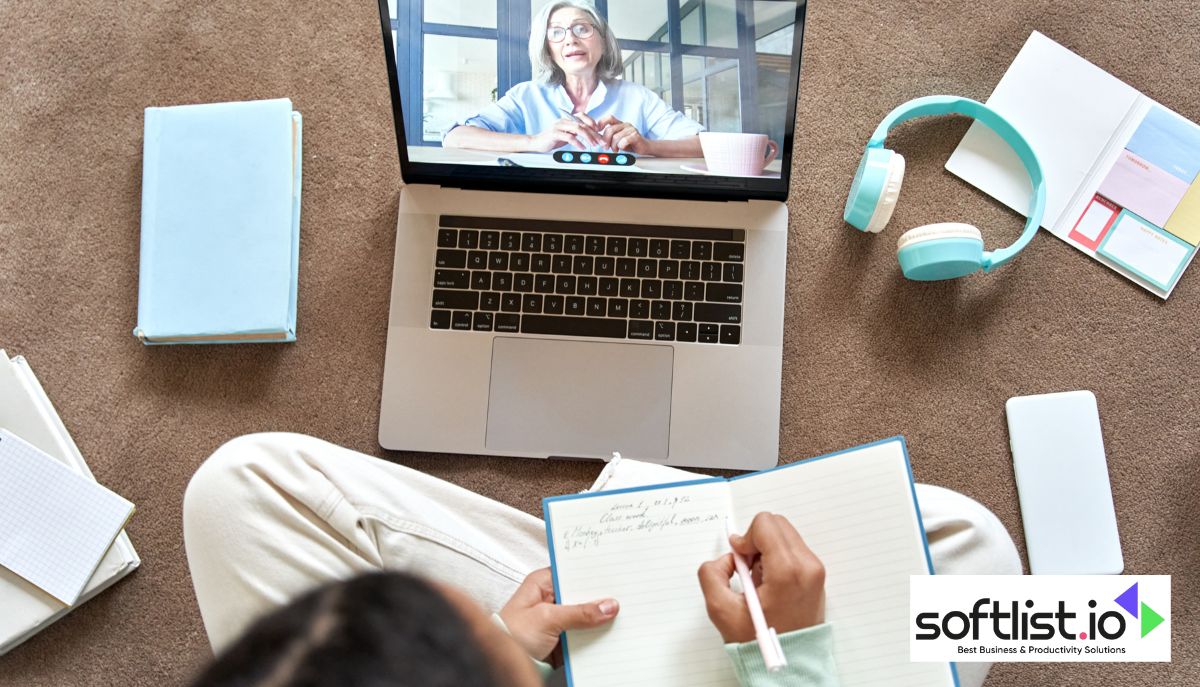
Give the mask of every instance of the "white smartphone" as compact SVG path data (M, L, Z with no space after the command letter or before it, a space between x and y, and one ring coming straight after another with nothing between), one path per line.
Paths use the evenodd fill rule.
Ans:
M1006 405L1010 441L1031 574L1121 574L1123 562L1096 398L1089 390L1010 398Z

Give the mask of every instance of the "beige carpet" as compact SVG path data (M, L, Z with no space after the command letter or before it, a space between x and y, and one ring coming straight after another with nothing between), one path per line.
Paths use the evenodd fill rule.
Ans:
M28 357L99 480L138 504L128 531L144 562L140 571L0 661L0 685L176 685L209 657L182 549L179 502L188 479L207 454L233 435L264 430L298 430L381 456L376 437L396 207L400 183L376 8L370 0L315 2L24 2L0 0L0 347ZM1099 398L1127 572L1174 574L1174 664L1005 664L994 668L989 685L1196 684L1200 579L1200 429L1196 368L1200 327L1200 273L1187 274L1167 304L1045 233L1014 264L991 276L925 287L900 280L892 246L899 227L963 218L978 224L992 243L1014 239L1021 222L940 169L966 127L966 121L917 122L893 138L911 168L890 236L867 241L841 223L841 207L864 140L887 109L910 97L945 91L985 99L1031 30L1039 29L1193 120L1200 120L1200 17L1193 3L1102 1L868 3L815 1L809 12L793 174L781 452L788 461L896 434L907 436L917 479L962 491L992 508L1023 544L1003 409L1008 396L1084 387ZM143 107L148 106L289 96L305 117L299 342L291 345L144 348L130 334L135 321ZM597 468L579 463L396 454L386 456L537 514L541 496L584 488Z

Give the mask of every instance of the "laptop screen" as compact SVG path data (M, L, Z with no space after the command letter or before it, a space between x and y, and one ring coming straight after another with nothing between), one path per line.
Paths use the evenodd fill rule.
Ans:
M803 0L380 0L404 180L492 188L518 187L538 178L551 190L650 195L711 195L774 198L786 197L805 5Z

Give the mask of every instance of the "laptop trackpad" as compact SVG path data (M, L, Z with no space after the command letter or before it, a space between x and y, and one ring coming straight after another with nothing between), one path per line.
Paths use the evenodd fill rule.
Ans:
M608 458L614 450L632 458L666 460L668 453L673 363L673 347L665 346L498 337L494 339L487 427L485 444L488 449L546 456Z

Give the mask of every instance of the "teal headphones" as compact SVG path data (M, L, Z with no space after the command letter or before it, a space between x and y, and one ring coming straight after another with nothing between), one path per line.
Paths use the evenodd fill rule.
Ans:
M994 251L985 251L981 234L977 228L968 224L952 222L925 225L903 233L898 242L897 255L903 275L910 280L925 281L953 279L982 270L987 273L1009 262L1028 244L1041 224L1046 200L1044 177L1036 155L1022 135L998 113L978 101L952 96L929 96L905 102L888 114L872 134L851 186L844 214L845 221L861 231L877 233L887 225L897 201L905 169L904 157L882 146L889 131L902 123L924 116L958 114L976 119L990 128L1012 147L1022 162L1032 181L1033 195L1024 232L1011 246Z

